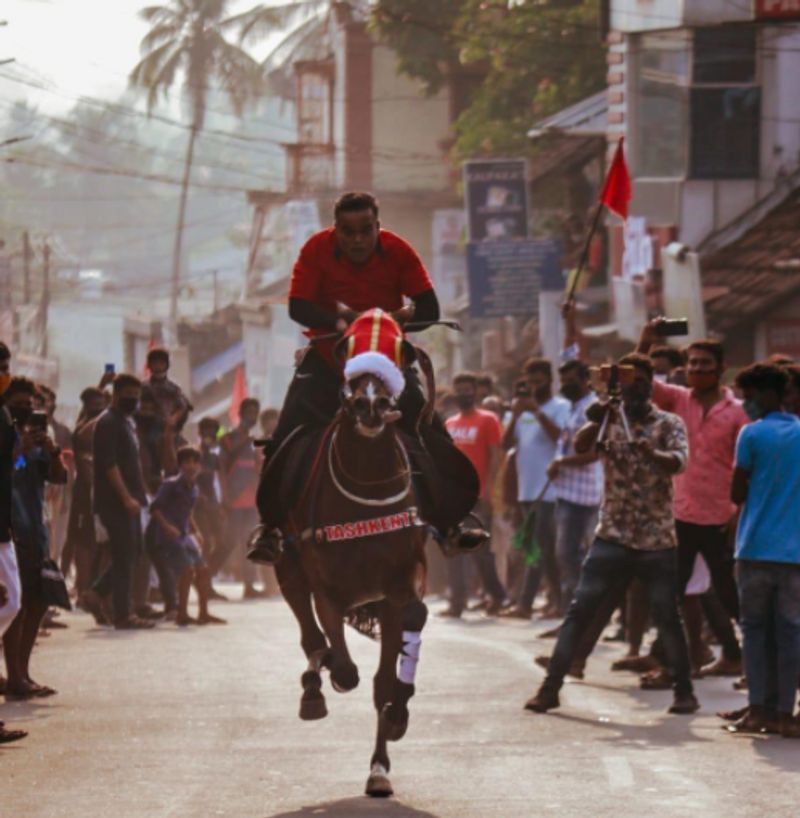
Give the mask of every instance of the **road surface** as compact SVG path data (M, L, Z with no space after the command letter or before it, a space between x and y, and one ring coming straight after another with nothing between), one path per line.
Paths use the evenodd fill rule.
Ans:
M115 632L94 627L85 614L66 615L69 628L41 641L34 658L35 677L61 691L51 700L0 705L0 719L31 731L26 741L0 748L0 815L4 818L211 818L285 818L387 816L398 818L526 818L530 816L648 818L697 816L789 818L800 814L800 743L776 738L735 738L723 732L713 711L741 704L728 679L701 681L698 686L703 709L693 718L666 716L669 693L640 693L634 676L609 673L609 661L621 653L618 646L602 645L590 661L586 681L567 684L559 713L540 717L521 710L542 676L530 658L553 644L534 638L544 624L499 623L471 613L460 623L432 618L426 630L409 734L392 748L394 800L376 802L362 797L372 745L371 678L377 659L376 646L354 633L348 637L361 670L362 686L346 696L334 694L325 680L330 716L320 723L298 721L299 676L304 666L293 621L281 600L217 604L216 611L230 620L228 627L180 629L162 624L155 632Z

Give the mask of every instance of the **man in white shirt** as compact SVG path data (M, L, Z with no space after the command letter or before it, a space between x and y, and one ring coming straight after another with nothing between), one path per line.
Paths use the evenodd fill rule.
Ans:
M515 448L518 483L518 498L524 519L533 512L536 516L532 534L540 553L538 562L527 567L521 591L515 606L505 615L518 618L530 618L534 601L543 575L547 578L551 596L546 614L557 616L561 613L561 587L555 551L555 514L556 492L546 472L556 455L558 441L569 417L570 402L552 395L552 364L546 359L532 358L523 367L523 383L519 383L512 407L512 414L503 439L504 449Z

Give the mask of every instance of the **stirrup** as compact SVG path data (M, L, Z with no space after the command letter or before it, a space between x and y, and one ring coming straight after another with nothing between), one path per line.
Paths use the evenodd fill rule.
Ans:
M284 540L282 532L277 528L270 528L262 524L254 529L247 540L247 559L255 563L269 565L274 565L278 562L284 551Z

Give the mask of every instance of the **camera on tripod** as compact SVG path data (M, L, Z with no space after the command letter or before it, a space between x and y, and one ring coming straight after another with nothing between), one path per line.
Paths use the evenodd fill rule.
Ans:
M635 371L633 366L621 364L606 364L599 367L599 379L604 384L609 397L618 398L621 396L621 387L633 383Z
M622 401L622 387L633 383L635 379L635 371L633 366L621 364L607 364L595 370L600 382L604 385L608 398L602 408L602 416L596 419L600 424L597 440L597 445L600 449L607 447L607 436L609 423L612 415L619 418L625 433L628 444L633 441L627 416ZM596 420L590 416L587 410L587 419Z

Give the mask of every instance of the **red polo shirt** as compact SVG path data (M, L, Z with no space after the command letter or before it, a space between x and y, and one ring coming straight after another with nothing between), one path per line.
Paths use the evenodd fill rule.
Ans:
M346 259L338 248L334 228L330 227L312 236L302 248L293 270L289 293L290 298L304 299L332 313L336 312L337 302L359 313L375 307L391 312L403 307L403 297L415 297L433 288L430 278L418 255L408 242L388 230L380 230L378 246L365 265L356 266ZM309 337L329 333L329 330L311 330L306 333ZM328 343L324 349L318 344L318 349L325 355L333 345Z

